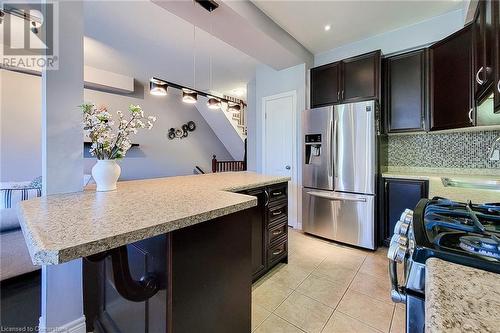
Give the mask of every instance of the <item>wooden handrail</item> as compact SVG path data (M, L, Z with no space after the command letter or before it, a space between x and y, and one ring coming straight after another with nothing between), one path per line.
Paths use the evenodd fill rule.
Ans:
M212 172L216 173L217 172L241 171L245 171L246 169L246 165L245 161L219 161L216 159L216 155L213 155L212 162Z

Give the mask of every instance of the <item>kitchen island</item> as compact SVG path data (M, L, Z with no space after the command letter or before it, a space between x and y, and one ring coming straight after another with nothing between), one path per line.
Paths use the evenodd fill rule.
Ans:
M250 317L252 270L252 222L248 211L259 204L254 196L234 193L286 183L290 178L266 176L250 172L225 173L119 182L117 191L96 193L92 188L80 193L49 196L23 202L19 205L18 212L24 236L34 264L41 265L58 264L84 257L84 289L85 313L88 327L96 320L95 331L136 332L197 332L206 331L229 332L250 332Z

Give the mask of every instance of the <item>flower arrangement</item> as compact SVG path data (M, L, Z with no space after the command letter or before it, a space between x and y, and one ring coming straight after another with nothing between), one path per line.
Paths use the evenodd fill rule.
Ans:
M92 143L89 152L99 160L110 160L123 158L131 145L130 135L137 133L139 128L146 128L151 129L157 117L151 116L145 117L143 110L139 105L130 105L128 109L130 113L130 119L126 119L122 111L116 111L119 119L117 131L113 128L115 124L110 113L105 106L97 107L94 104L86 103L80 106L84 116L83 121L85 131Z

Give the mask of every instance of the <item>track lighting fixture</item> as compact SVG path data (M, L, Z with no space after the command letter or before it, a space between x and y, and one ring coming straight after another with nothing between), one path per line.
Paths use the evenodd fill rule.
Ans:
M219 99L212 97L210 97L207 102L207 104L208 108L213 110L220 109L221 107L221 101Z
M156 79L152 78L150 81L150 94L158 96L163 96L167 95L167 88L168 86L166 82Z
M187 89L183 88L185 89L182 89L182 101L186 103L193 104L197 102L197 92Z
M246 105L243 101L229 97L215 97L212 95L202 91L197 90L158 78L154 77L150 79L150 94L159 96L163 96L167 95L167 87L171 89L178 89L182 91L182 101L186 103L193 104L197 102L198 95L206 97L208 100L206 106L213 110L222 108L222 102L228 105L227 111L229 112L238 113L242 107Z

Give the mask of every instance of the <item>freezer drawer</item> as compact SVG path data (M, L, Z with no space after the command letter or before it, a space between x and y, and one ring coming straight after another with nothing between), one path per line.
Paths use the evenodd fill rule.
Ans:
M308 233L334 240L370 249L375 249L374 224L374 196L370 195L361 195L318 190L303 188L302 194L303 214L302 218L303 230Z

